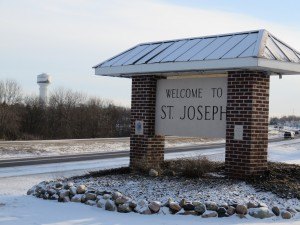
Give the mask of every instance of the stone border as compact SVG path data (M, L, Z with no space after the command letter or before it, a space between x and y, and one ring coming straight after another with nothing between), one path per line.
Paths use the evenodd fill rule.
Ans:
M55 200L59 202L76 202L98 207L110 211L116 211L122 213L127 213L131 212L148 215L155 214L163 214L190 215L201 216L202 218L219 217L229 217L233 215L236 215L242 218L248 215L253 217L262 219L271 217L280 216L284 219L290 219L300 212L300 207L296 208L289 207L285 209L281 209L277 206L273 206L270 210L266 204L257 202L249 202L245 205L240 205L234 201L229 202L225 204L219 204L215 202L209 201L204 202L194 201L193 202L183 199L179 202L176 202L171 199L164 203L157 201L149 202L143 199L137 202L117 191L112 192L95 190L89 190L83 183L75 187L73 182L63 182L59 181L53 182L48 182L44 181L28 190L27 195L30 195L47 200Z

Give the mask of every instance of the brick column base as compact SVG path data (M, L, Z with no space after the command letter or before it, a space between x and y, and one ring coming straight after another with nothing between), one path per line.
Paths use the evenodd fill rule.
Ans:
M261 175L267 168L268 129L269 99L269 84L270 78L266 73L258 71L237 71L228 73L228 88L227 111L226 145L225 167L229 177L234 178L243 179L252 176ZM236 125L243 125L243 134L242 138L234 138L234 132Z
M165 139L164 136L159 136L155 135L155 116L156 94L156 84L158 79L162 79L162 77L153 76L151 75L144 76L136 76L132 77L132 87L131 110L131 125L130 148L130 169L139 169L139 167L157 167L160 163L164 161L164 143ZM135 135L135 120L143 121L144 129L143 135Z

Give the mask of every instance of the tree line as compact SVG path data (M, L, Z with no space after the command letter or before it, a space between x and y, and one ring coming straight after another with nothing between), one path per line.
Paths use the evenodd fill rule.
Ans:
M300 126L300 116L290 115L289 116L275 117L271 117L270 120L270 125L283 125L296 126Z
M74 91L61 88L55 90L50 94L47 106L36 96L25 96L20 85L15 80L0 80L0 139L5 140L11 140L24 139L28 140L37 139L60 139L118 137L130 136L130 109L125 107L118 106L109 101L96 97L88 97L84 94Z

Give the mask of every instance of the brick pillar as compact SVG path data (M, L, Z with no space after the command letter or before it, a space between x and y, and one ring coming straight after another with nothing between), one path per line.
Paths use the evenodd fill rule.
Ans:
M237 71L228 73L228 88L227 111L226 145L225 167L229 177L242 179L251 176L261 175L267 168L268 129L269 99L269 75L263 72L257 71ZM243 133L242 138L234 137L234 131L238 129L237 125L243 125Z
M149 75L143 76L132 76L132 87L131 110L131 125L130 148L130 168L137 168L140 166L148 166L155 167L164 161L164 144L165 138L162 136L155 135L155 116L156 94L156 87L157 79L163 79L160 77ZM135 135L135 120L143 121L144 130L143 135Z

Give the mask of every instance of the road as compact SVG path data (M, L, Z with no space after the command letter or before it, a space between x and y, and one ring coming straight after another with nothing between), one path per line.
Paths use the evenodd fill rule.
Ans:
M125 157L129 157L129 151L116 151L114 152L91 153L87 154L66 155L56 156L40 157L28 158L18 159L0 160L0 168L9 167L21 166L30 165L47 164L54 163L71 162L82 161L92 160L105 159L111 159ZM176 153L193 151L197 150L198 151L219 148L224 148L226 144L222 143L214 143L212 144L206 144L194 146L175 147L171 148L166 148L165 151L166 154L171 153ZM282 137L269 140L269 143L274 142L285 141Z

